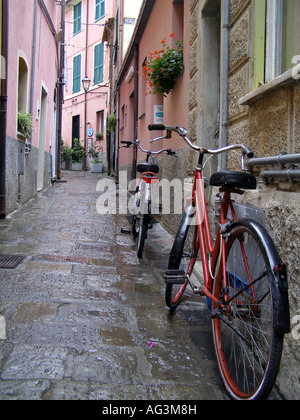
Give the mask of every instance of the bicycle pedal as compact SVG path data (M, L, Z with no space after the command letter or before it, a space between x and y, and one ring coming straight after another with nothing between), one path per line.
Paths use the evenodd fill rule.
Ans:
M166 283L169 284L179 284L177 285L183 284L186 282L186 278L185 271L181 270L167 270L167 271L164 277Z

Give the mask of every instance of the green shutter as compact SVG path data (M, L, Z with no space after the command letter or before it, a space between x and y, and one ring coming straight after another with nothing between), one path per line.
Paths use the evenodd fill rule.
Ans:
M81 24L82 6L82 2L79 2L78 4L74 6L73 13L74 17L73 22L74 20L73 29L73 35L75 35L80 32L81 32Z
M296 14L295 9L295 0L287 0L285 6L286 8L285 13L286 17L285 30L285 35L283 51L283 71L286 71L293 67L292 60L295 53L295 18Z
M73 62L73 93L79 92L80 91L81 81L81 55L74 57Z
M255 25L254 48L254 65L253 88L255 91L260 85L264 84L265 80L264 73L265 75L265 47L266 15L266 4L265 0L255 0Z
M103 81L104 73L103 75L104 65L104 44L100 44L95 47L94 54L94 84L100 83Z

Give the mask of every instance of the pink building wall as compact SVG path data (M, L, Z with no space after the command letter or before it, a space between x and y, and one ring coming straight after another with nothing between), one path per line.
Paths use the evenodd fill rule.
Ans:
M66 11L66 29L67 83L65 87L65 97L63 111L63 119L62 136L65 144L70 147L72 146L72 125L74 116L80 116L80 130L79 132L80 140L83 140L86 132L87 142L88 143L87 129L92 127L93 131L92 141L100 147L106 152L106 122L108 105L109 83L109 55L111 50L107 43L104 44L104 71L102 87L93 84L94 74L94 50L95 46L101 43L104 29L104 24L109 18L114 16L114 2L110 0L105 1L105 16L99 20L95 22L95 0L82 0L82 21L81 32L74 36L73 33L73 7ZM81 53L81 81L86 75L91 81L90 89L87 95L87 127L84 123L85 99L84 91L81 84L80 91L73 94L73 58ZM99 112L103 112L103 131L104 136L103 140L96 140L95 136L99 129ZM88 26L86 25L87 13L87 4L88 6ZM87 35L87 27L88 29L88 38ZM87 50L86 47L86 39L87 41Z
M25 203L40 190L50 185L52 178L56 176L55 168L57 133L56 128L56 84L58 76L58 42L57 37L60 27L61 7L52 0L46 0L35 2L35 0L11 0L8 2L9 12L8 28L7 91L6 156L6 188L7 194L6 201L7 213L11 212L21 204ZM20 109L33 115L33 129L31 139L26 139L18 133L17 114ZM25 155L26 146L24 144L31 141L30 151ZM36 7L36 26L34 25L35 5ZM34 33L36 38L34 55Z
M155 143L150 146L149 139L163 135L159 132L148 132L148 125L154 123L154 105L163 105L164 109L164 123L168 125L181 126L187 127L188 121L188 95L190 78L189 77L189 52L188 48L189 44L190 28L190 2L186 1L183 3L175 3L171 0L165 0L156 2L143 33L139 46L139 84L138 137L143 147L147 149L157 150L163 147L171 147L176 150L185 146L184 142L173 140L167 140ZM175 48L175 41L183 41L184 49L184 62L185 68L184 72L177 81L174 90L166 97L155 95L145 95L145 80L142 78L144 61L149 54L161 48L161 42L163 38L166 38L168 46ZM132 127L134 126L133 115L133 107L130 106L131 100L130 95L134 89L132 80L129 86L125 81L127 73L126 73L120 85L120 98L119 111L121 120L122 108L128 106L128 113L127 117L129 129L119 131L120 142L127 137L132 141ZM132 152L125 149L120 149L119 163L120 167L131 164L132 159ZM144 160L145 154L139 151L138 154L138 160ZM175 33L175 38L170 38L170 33Z
M18 61L19 57L24 58L28 67L27 102L25 111L30 112L30 92L32 61L33 30L34 0L25 1L19 0L9 0L9 42L8 73L7 77L8 91L7 135L16 138L17 134L18 72ZM53 141L53 113L54 103L53 101L58 71L57 52L55 40L40 7L38 7L37 16L37 30L36 61L34 83L33 115L34 115L33 123L32 146L39 147L39 124L38 111L41 100L41 94L42 86L47 91L48 95L47 130L45 150L48 151ZM54 24L58 25L60 14L60 8L51 0L43 0Z

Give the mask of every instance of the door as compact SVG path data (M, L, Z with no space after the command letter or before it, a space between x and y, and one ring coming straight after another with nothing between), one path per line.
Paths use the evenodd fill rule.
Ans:
M45 160L46 136L47 113L47 109L48 95L45 89L42 86L41 97L40 117L39 134L39 141L38 162L37 185L38 192L44 188L44 182Z

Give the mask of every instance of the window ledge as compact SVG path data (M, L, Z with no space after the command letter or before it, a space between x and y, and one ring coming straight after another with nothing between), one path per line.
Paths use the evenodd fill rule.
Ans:
M274 90L281 87L285 86L285 85L297 82L297 77L295 77L295 69L292 68L280 76L261 86L255 90L244 96L239 100L239 105L250 105L256 101L262 98Z

